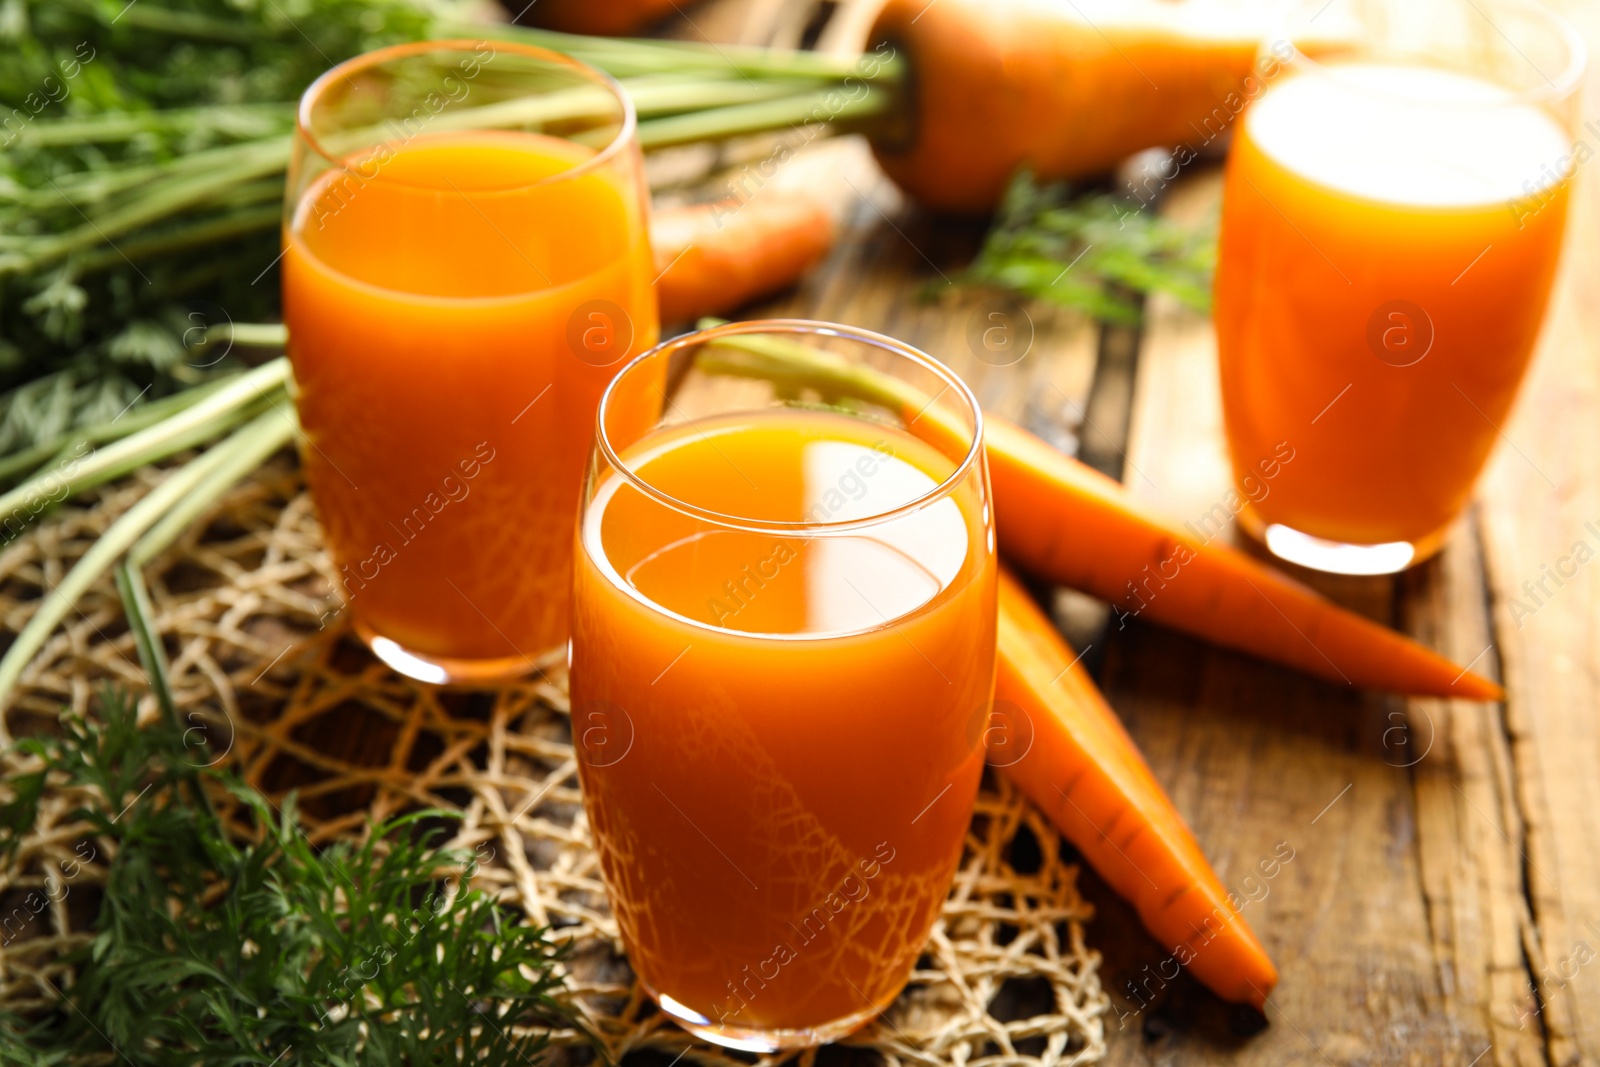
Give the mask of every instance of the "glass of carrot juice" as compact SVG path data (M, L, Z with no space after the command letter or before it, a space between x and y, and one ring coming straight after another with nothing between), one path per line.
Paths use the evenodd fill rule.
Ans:
M521 673L565 637L571 576L571 530L599 396L625 359L655 344L657 327L646 225L647 202L631 104L609 77L554 53L498 41L441 41L397 46L355 58L324 74L301 99L288 183L282 264L284 303L307 476L358 634L395 670L426 681L481 680Z
M1215 300L1223 406L1242 526L1283 559L1326 571L1373 574L1398 571L1436 552L1468 498L1507 417L1539 332L1561 248L1573 169L1600 147L1576 138L1575 101L1585 62L1582 42L1563 20L1528 0L1367 0L1311 0L1291 6L1285 28L1265 43L1253 98L1238 127L1227 166Z
M994 676L996 559L979 409L967 387L940 364L896 340L847 327L795 320L732 324L671 340L625 367L604 396L578 524L570 654L573 729L585 802L613 907L635 972L666 1014L707 1041L756 1052L821 1043L852 1031L889 1005L905 982L945 898L972 813Z

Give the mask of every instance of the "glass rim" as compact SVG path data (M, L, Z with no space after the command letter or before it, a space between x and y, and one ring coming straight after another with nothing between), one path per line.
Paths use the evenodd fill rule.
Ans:
M873 527L913 513L949 497L980 461L983 454L984 415L975 395L959 376L923 351L887 335L847 325L818 320L782 318L739 321L690 332L662 342L626 363L608 384L600 400L596 414L595 447L610 467L630 484L650 498L684 515L731 529L761 533L836 533ZM728 336L773 333L803 334L846 338L904 358L936 376L945 386L929 400L929 407L947 392L955 391L972 414L971 442L964 456L951 472L934 487L904 504L855 519L820 522L781 522L727 514L686 502L652 485L623 461L606 432L606 420L619 385L626 377L652 359L669 358L677 351Z
M1511 105L1544 103L1569 96L1580 88L1587 66L1587 47L1580 33L1570 20L1538 0L1498 0L1505 6L1521 9L1543 22L1566 47L1567 59L1564 69L1554 78L1547 76L1528 60L1529 65L1545 79L1546 85L1520 90L1507 90L1510 99L1487 106L1502 107ZM1282 11L1278 31L1264 40L1258 52L1272 53L1272 47L1280 42L1286 43L1292 52L1288 57L1279 57L1281 62L1301 66L1320 76L1338 78L1338 63L1328 63L1306 54L1296 42L1296 35L1288 28L1288 19L1292 11L1317 6L1321 8L1328 6L1328 0L1300 0ZM1485 104L1427 101L1430 105L1443 110L1482 110ZM1466 1L1499 33L1498 27L1470 0ZM1383 93L1384 99L1393 98L1395 94ZM1521 50L1507 38L1513 49Z
M532 182L486 190L471 190L477 196L507 195L575 179L608 163L634 139L637 127L636 109L630 95L605 71L560 52L526 43L486 38L447 38L399 43L359 54L325 70L304 90L296 106L294 136L331 166L364 181L371 180L349 166L346 158L329 153L311 130L312 111L335 79L348 79L350 74L399 59L436 52L477 50L483 45L570 69L607 91L621 106L621 123L614 137L584 162ZM439 188L392 178L385 179L395 186L439 193Z

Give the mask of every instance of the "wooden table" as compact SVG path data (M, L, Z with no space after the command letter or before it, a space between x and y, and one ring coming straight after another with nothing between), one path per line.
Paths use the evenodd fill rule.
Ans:
M1099 909L1089 938L1104 953L1103 980L1113 997L1111 1060L1116 1063L1563 1064L1600 1061L1600 563L1583 566L1528 616L1522 587L1581 541L1600 552L1600 185L1590 167L1579 175L1566 258L1537 360L1470 512L1439 557L1398 578L1304 578L1346 605L1399 628L1506 684L1510 698L1501 707L1391 698L1333 686L1148 625L1106 626L1104 611L1074 595L1056 595L1057 618L1093 664L1098 678L1227 885L1252 901L1244 912L1283 972L1265 1018L1218 1001L1189 978L1159 971L1168 954L1143 932L1134 914L1086 868L1079 883ZM1152 301L1142 330L1098 329L1061 312L952 291L944 284L975 250L982 226L930 218L904 203L859 143L843 140L798 159L775 179L834 187L847 228L839 249L795 294L749 312L832 319L886 332L925 349L966 376L984 403L1116 476L1179 520L1203 515L1229 488L1210 322L1161 298ZM803 2L726 0L693 7L668 31L684 36L790 45L824 25L821 46L848 50L867 4L838 4L830 24ZM1189 217L1214 208L1220 192L1216 166L1199 166L1179 178L1164 210ZM1002 324L1031 339L1024 357L1004 367L978 357L973 325ZM1600 4L1561 2L1590 42L1600 42ZM1256 865L1292 848L1293 859L1265 880ZM1600 101L1590 85L1581 118L1600 117Z

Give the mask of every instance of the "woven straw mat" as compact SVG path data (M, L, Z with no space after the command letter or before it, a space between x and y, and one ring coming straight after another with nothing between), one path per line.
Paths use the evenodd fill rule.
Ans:
M478 882L573 944L567 988L616 1062L643 1049L715 1067L755 1060L698 1042L660 1015L633 982L606 899L583 811L569 729L564 664L553 659L535 679L492 690L435 689L391 673L348 634L315 514L292 457L284 454L237 488L146 571L158 626L167 648L180 715L203 730L245 779L274 799L297 790L304 829L314 842L359 837L372 822L422 805L456 809L463 815L453 846L470 849L488 843L497 859L479 868ZM1108 1004L1083 928L1092 912L1076 891L1076 868L1062 858L1057 834L1003 779L987 773L954 885L908 986L888 1014L844 1042L875 1051L890 1064L1044 1067L1097 1063L1105 1054L1104 1017ZM95 586L31 665L4 718L3 777L24 768L8 742L55 721L65 707L90 716L99 687L112 680L143 692L143 674L110 576ZM44 591L56 584L99 534L165 473L147 469L60 510L0 551L0 626L15 635ZM20 1010L47 999L66 980L61 954L86 940L92 916L67 908L64 897L0 950L0 1001ZM0 872L0 902L7 912L70 855L79 833L62 822L71 800L52 795L14 863ZM1013 839L1031 837L1027 860L1011 866ZM575 1033L554 1035L556 1045L581 1043ZM153 698L144 696L140 716L157 714ZM76 877L92 882L103 875L91 866ZM800 1053L801 1067L811 1067L817 1050Z

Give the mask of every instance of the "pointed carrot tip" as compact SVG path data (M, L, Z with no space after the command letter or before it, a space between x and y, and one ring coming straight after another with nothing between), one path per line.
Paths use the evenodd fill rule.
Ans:
M1268 963L1268 973L1257 980L1246 979L1246 983L1249 987L1251 992L1243 1001L1264 1014L1267 1001L1278 981L1279 976L1275 968Z
M1505 691L1501 685L1476 673L1466 672L1454 682L1455 695L1463 699L1496 703L1503 702L1506 696Z

